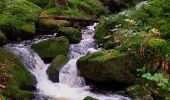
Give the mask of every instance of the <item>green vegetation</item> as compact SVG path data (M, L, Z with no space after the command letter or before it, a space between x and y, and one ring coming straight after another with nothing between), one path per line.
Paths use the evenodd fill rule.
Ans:
M5 86L7 88L3 89L1 87L0 92L0 93L4 95L5 97L13 99L18 99L27 100L33 97L34 95L34 93L28 90L31 90L30 86L32 85L31 77L30 76L22 64L16 56L10 53L6 50L2 48L0 48L0 80L0 84Z
M169 22L170 24L170 4L168 0L150 0L147 4L140 8L136 9L131 9L129 15L117 15L116 17L107 19L102 19L100 23L97 27L96 33L95 34L95 38L101 45L104 49L115 49L119 51L129 53L132 60L135 65L138 77L138 81L137 83L143 88L139 89L144 92L138 95L140 97L145 94L147 95L148 94L154 98L167 100L170 98L169 95L170 91L169 90L169 84L170 86L169 80L170 70L169 66L170 56L170 50L169 39L170 27ZM137 90L140 88L136 88L133 92Z

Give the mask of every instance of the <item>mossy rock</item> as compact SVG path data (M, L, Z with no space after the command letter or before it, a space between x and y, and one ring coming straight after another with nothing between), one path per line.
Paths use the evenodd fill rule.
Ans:
M4 45L7 41L7 39L5 35L5 34L0 31L0 46Z
M51 64L47 70L47 74L48 74L50 80L52 80L54 82L59 82L59 73L62 67L67 63L69 59L68 60L68 56L64 55L59 55L53 59Z
M70 43L78 43L82 40L82 36L80 30L77 29L72 27L61 27L60 26L58 35L61 36L65 36L69 39Z
M116 50L105 50L107 51L103 51L90 54L80 58L77 63L77 65L82 75L86 78L97 83L105 84L109 84L106 86L118 86L121 84L123 86L134 83L136 79L134 72L134 67L131 61L130 60L129 55L125 53L122 53Z
M89 96L83 99L84 100L98 100L93 98L92 97Z
M59 27L64 26L68 26L71 24L69 22L65 20L61 20L47 19L39 19L39 20L36 25L36 33L38 34L42 34L40 35L45 34L53 34L58 32Z
M31 99L34 95L34 93L29 90L32 90L32 82L31 77L28 72L24 67L18 58L14 55L3 48L0 48L0 84L4 85L5 87L4 89L0 89L0 93L2 93L5 97L10 98L16 100L26 100Z
M69 50L69 41L66 37L62 36L60 37L56 37L58 38L51 39L44 41L34 44L33 44L31 48L44 60L46 61L50 61L55 57L59 55L67 55Z
M5 33L6 33L7 38L10 40L15 40L28 39L32 38L35 34L35 27L34 22L36 22L41 11L41 8L30 2L23 0L18 0L10 3L7 3L6 6L3 11L0 15L0 30Z

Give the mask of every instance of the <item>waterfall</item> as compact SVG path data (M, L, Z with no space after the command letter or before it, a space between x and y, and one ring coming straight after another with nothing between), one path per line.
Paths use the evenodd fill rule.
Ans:
M35 43L49 39L53 37L53 35L47 35L38 37L32 40L29 40L18 43L11 43L6 45L5 48L6 48L11 52L18 56L22 62L28 70L36 79L36 90L35 92L36 96L35 100L56 100L60 99L69 100L83 100L85 97L90 96L97 99L102 100L130 100L129 98L114 94L106 94L108 95L101 94L97 94L90 92L90 87L86 85L84 78L81 76L79 71L77 68L76 63L79 58L93 52L100 51L100 49L97 44L95 44L93 37L94 32L95 30L94 28L96 24L92 26L89 26L86 28L82 30L82 37L83 39L77 44L70 44L69 52L69 56L70 60L64 65L59 74L59 82L55 83L49 80L46 71L48 68L49 64L45 64L39 56L31 49L31 45Z

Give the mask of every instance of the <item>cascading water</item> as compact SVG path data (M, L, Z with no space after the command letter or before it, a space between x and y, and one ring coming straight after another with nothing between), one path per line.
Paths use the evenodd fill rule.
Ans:
M100 50L94 42L93 35L93 34L95 30L94 28L95 24L94 26L90 26L83 30L82 31L82 36L83 40L78 44L71 44L70 47L70 51L69 55L70 59L66 65L64 65L60 72L59 77L59 81L58 83L54 83L48 79L48 75L47 77L46 71L48 68L49 64L45 64L37 54L31 49L31 44L36 43L53 37L52 35L44 36L39 37L32 40L29 40L18 43L8 44L5 46L8 50L12 52L18 56L29 71L29 72L35 76L37 84L36 85L36 89L37 89L35 93L37 94L36 100L56 100L60 99L73 100L83 100L85 97L90 96L97 99L104 100L129 100L129 98L117 95L107 95L95 94L89 91L91 87L87 86L86 86L84 78L80 75L76 65L77 60L81 57L89 53L95 52Z

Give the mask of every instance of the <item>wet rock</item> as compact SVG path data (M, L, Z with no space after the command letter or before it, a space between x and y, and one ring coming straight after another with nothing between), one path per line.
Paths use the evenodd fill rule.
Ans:
M68 38L71 44L72 43L79 43L82 39L81 33L80 30L77 29L72 27L61 27L59 30L59 31L58 35L61 36L62 35L68 37Z
M28 72L24 67L17 57L3 48L0 48L0 84L1 84L6 87L4 89L0 87L0 94L2 93L8 99L10 98L14 100L27 100L31 99L34 95L33 91L32 90L32 82L31 77Z
M57 33L60 26L68 26L69 24L69 22L65 20L60 20L50 19L46 19L40 18L38 22L36 24L36 33L39 34L43 35L46 34L52 34ZM51 17L49 15L45 15L46 16L47 17ZM44 15L42 15L41 14L42 18Z
M64 55L59 55L53 59L51 64L47 70L47 73L49 77L49 79L53 81L54 82L59 82L59 72L63 66L67 63L69 59L68 60L68 56Z
M50 61L55 57L58 55L67 55L69 50L69 41L66 37L62 36L60 37L56 37L58 38L51 39L37 43L38 44L33 44L31 48L44 60L48 62L49 61Z
M108 51L103 51L90 54L80 58L77 63L77 65L82 75L87 79L92 81L97 84L102 84L108 86L114 87L121 86L123 87L127 85L132 84L136 81L136 78L134 72L134 67L128 55L129 54L118 52L120 51L114 50L106 50Z

